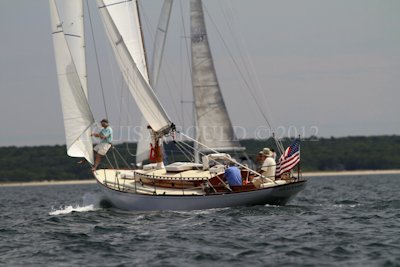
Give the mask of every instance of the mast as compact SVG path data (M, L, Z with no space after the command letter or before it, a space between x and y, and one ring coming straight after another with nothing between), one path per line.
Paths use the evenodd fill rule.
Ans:
M160 15L155 38L152 61L150 71L150 83L154 91L157 91L157 86L159 75L166 39L169 23L173 1L174 0L165 0ZM150 133L147 128L148 123L143 117L141 121L140 139L137 144L136 157L136 164L139 165L145 160L149 159L150 149L149 145L151 141Z

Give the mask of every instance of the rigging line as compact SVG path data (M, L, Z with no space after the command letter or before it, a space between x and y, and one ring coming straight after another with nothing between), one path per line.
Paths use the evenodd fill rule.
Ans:
M183 65L184 59L184 55L183 57L184 52L183 47L185 46L186 48L186 44L184 46L183 43L184 42L186 43L186 39L182 38L179 42L179 49L180 69L180 96L181 100L180 102L181 114L182 126L182 130L186 129L185 128L185 123L184 108L184 104L183 100L184 92L185 77L187 76L183 75L184 71L188 68L184 68L184 63ZM181 36L185 36L185 34L182 26L181 28L180 26L180 34ZM183 12L182 11L182 6L181 8L182 3L180 1L180 12ZM182 13L180 13L180 14L182 18ZM183 25L183 24L184 23L180 24Z
M235 159L231 158L226 158L232 161L239 166L257 175L264 177L263 175L257 172L242 164L236 161ZM218 151L211 148L205 145L190 137L189 136L182 133L178 133L192 141L197 143L206 148L215 153L219 153Z
M181 142L179 143L181 143L187 147L188 147L193 150L198 152L200 155L205 156L206 154L197 149L193 146L192 146L187 143L183 141Z
M112 152L113 157L114 159L115 165L117 169L120 169L119 166L115 153L116 150L115 147L113 147Z
M130 165L128 163L125 159L121 154L117 148L115 146L114 149L123 162L128 168L129 169L131 169Z
M238 63L234 57L232 52L227 45L221 33L218 29L215 22L214 21L210 15L207 9L205 7L206 12L215 28L216 29L219 36L223 43L225 48L234 64L242 79L242 80L245 84L253 98L260 113L270 128L272 130L272 126L267 117L262 109L257 97L255 95L249 83L245 77L242 70L239 68L239 64Z
M147 78L150 82L149 73L149 67L147 63L148 63L147 53L145 44L145 40L142 27L141 17L140 13L140 9L143 10L143 8L139 8L140 2L137 0L136 3L136 9L139 26L140 32L140 34L142 42L141 46L143 50L145 65L145 71L147 74Z
M119 113L119 122L118 122L121 130L122 120L122 111L123 107L124 91L125 91L124 88L123 84L121 84L120 98Z
M187 36L187 31L185 25L184 17L183 14L183 10L182 1L180 1L181 20L181 22L183 33L184 40L186 51L186 56L188 63L189 66L191 66L190 57L191 59L190 55L188 41L186 41L188 34ZM192 71L191 67L189 67L190 73L190 77L192 77ZM191 36L188 37L190 37L189 40L191 40Z
M120 125L122 125L122 117L123 111L126 115L126 127L131 127L129 126L133 125L133 120L129 111L129 104L126 102L128 102L130 98L128 97L123 97L125 96L124 92L127 92L129 97L129 90L124 80L123 74L121 72L121 78L120 76L121 84L121 94L120 113ZM127 133L127 145L128 155L129 153L132 157L133 156L129 150L128 146L128 142L131 141L130 138L130 129L128 128L129 129Z
M126 125L128 128L129 129L130 125L133 125L133 120L131 117L131 115L128 108L129 106L127 102L129 98L127 97L122 99L124 100L122 103L122 105L126 112ZM131 151L129 147L130 137L131 137L130 132L130 130L128 130L127 134L126 149L128 154L133 157L136 158L136 154L135 156ZM128 94L129 96L129 90L127 86L124 82L123 79L124 79L122 73L121 75L121 82L122 80L121 86L121 90L123 90L123 92L121 92L121 96L125 90ZM122 117L122 109L121 111L121 119Z
M191 152L189 151L184 147L180 144L177 144L178 148L186 158L188 161L193 162L194 162L194 159Z
M196 150L196 148L194 146L190 146L188 143L182 142L181 143L183 144L194 150ZM200 155L203 156L207 156L206 152L202 152L199 150L197 150ZM216 159L212 159L211 157L211 161L216 162L214 163L219 163Z
M183 32L183 41L185 48L186 54L186 58L188 66L190 80L190 84L193 84L193 76L191 64L191 53L189 50L189 45L187 39L187 35L188 36L190 37L189 39L191 42L191 33L188 35L187 32L185 25L185 22L183 14L184 14L183 8L182 1L180 1L180 7L181 29ZM195 108L193 103L192 108L192 109L194 120L193 124L197 123L196 122L195 116ZM181 88L184 88L183 81L183 75L182 77L181 83ZM192 98L194 102L193 90L192 88ZM183 62L180 67L183 68ZM182 55L182 57L182 63L184 60ZM180 44L182 44L181 41ZM180 72L183 73L183 71ZM180 94L183 95L183 94L184 93ZM180 104L183 105L183 104L184 103ZM183 50L182 48L181 51ZM182 116L183 118L183 113Z
M127 153L134 158L136 158L136 155L132 153L129 147L129 143L127 141L126 144Z
M154 35L155 37L155 35L153 30L150 29L154 29L150 19L146 12L144 12L143 4L140 2L138 2L142 11L140 14L141 14L144 20L146 28L151 34L148 34L148 35L150 39L150 43L154 43L155 41ZM169 93L168 96L170 99L173 104L174 100L173 96L175 95L171 88L172 88L169 83L167 79L165 79L166 87ZM172 78L171 79L173 84L177 84L174 79L173 76L168 73L165 72L164 68L161 68L161 72L163 76ZM167 65L167 69L168 71L173 69L166 60L163 60L163 63ZM177 117L179 117L179 113L177 109L176 105L173 105L174 111ZM152 88L154 92L161 86L153 87L155 85L151 85ZM155 55L153 50L153 52L153 58ZM157 94L155 95L160 95L160 92ZM155 83L157 82L155 81L151 81Z
M106 153L105 157L108 163L111 168L111 169L115 169L110 160L108 156L107 155Z
M175 143L177 147L186 158L188 160L191 162L193 161L193 157L189 156L188 157L188 153L189 155L193 154L180 144L182 142L178 141ZM183 141L182 143L184 143Z
M260 104L257 100L257 98L251 88L248 82L245 78L243 73L238 66L238 63L233 56L233 55L222 36L221 32L218 29L215 22L214 21L211 17L210 14L206 8L205 9L207 14L215 28L224 45L225 48L238 71L243 81L249 90L253 98L260 113L270 128L271 130L272 128L271 124L269 121L267 117L263 111Z
M241 49L244 47L243 42L244 38L237 38L232 26L234 22L231 18L227 26L232 36L236 41L232 43L234 43L239 51L239 55L241 58L246 71L249 78L252 76L248 69L251 69L253 73L256 73L254 65L249 55L245 49ZM263 98L263 102L267 104L267 100L262 90L260 90L261 86L259 79L255 75L256 84L253 83L253 79L250 79L250 81L253 85L256 91L261 92L261 97ZM237 17L235 13L233 8L230 8L230 17L226 13L226 8L221 8L222 12L220 12L224 15L226 23L228 22L228 18ZM284 151L283 146L281 141L276 138L273 131L273 138L277 146L281 153ZM271 121L271 125L275 125L272 119L272 114L267 105L267 112L269 116ZM257 103L258 98L254 99ZM251 90L253 88L248 88ZM246 56L246 58L243 57Z
M258 84L256 85L254 84L254 80L251 78L252 76L248 66L249 62L251 63L251 60L248 60L251 57L247 56L247 60L243 56L247 50L243 49L242 50L243 44L241 47L242 41L241 43L242 40L236 36L234 31L233 30L233 26L234 20L231 20L232 16L235 18L235 15L232 15L233 14L233 10L232 6L227 12L227 9L228 5L226 5L224 9L220 7L221 11L221 12L224 16L227 27L233 38L234 38L233 45L235 45L239 53L238 54L244 67L244 71L246 72L247 76L247 81L251 84L250 88L247 89L251 90L256 89L260 87ZM263 93L262 95L264 97L264 101L266 104L265 98ZM255 74L254 68L252 70ZM248 55L247 52L246 55Z
M234 39L238 39L235 35L233 30L231 29L233 28L232 25L234 22L234 20L230 19L233 17L231 16L235 17L233 14L232 16L233 10L232 12L232 7L228 8L229 6L226 4L225 3L223 8L221 5L221 2L218 2L220 7L221 13L222 13L229 31ZM236 48L239 52L239 56L243 55L242 54L242 50L240 46L236 40L235 41L231 43L236 46ZM254 86L253 81L254 80L250 79L251 76L249 72L247 67L244 68L244 69L247 73L249 80L250 84L251 82L252 87ZM243 64L244 65L246 65L247 62L242 58Z
M97 50L94 33L90 9L88 0L86 0L86 2L88 13L91 31L92 34L91 34L94 47L94 49L96 60L98 73L100 85L102 93L103 102L106 118L108 118L108 114L105 96L103 82L101 76L100 67Z

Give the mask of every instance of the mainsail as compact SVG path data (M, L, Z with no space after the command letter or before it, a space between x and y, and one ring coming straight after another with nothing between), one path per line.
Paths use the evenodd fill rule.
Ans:
M220 90L209 44L208 39L201 0L191 0L190 4L191 26L191 43L192 65L192 82L195 107L196 129L196 140L210 148L221 151L244 150L235 136L234 132L224 101ZM208 150L203 148L199 147L202 150Z
M153 54L150 75L150 83L153 89L157 89L158 78L162 60L165 43L169 22L173 1L171 0L165 0L162 9L156 33ZM139 164L148 159L150 151L149 152L150 134L147 128L148 122L142 117L141 126L141 134L138 141L137 145L136 158L136 163Z
M53 38L59 86L64 122L67 150L67 154L72 157L83 157L93 164L93 150L90 134L90 127L95 122L87 100L87 83L86 72L83 15L83 4L81 0L49 0L50 8Z
M111 10L114 6L128 1L120 1L114 4L107 5L105 0L97 0L98 5L103 23L107 32L108 37L112 47L121 71L132 95L142 114L146 120L155 132L168 132L170 129L172 124L167 114L160 103L149 84L148 80L144 77L134 59L133 59L125 42L124 37L121 33L122 31L121 26L118 26L111 15Z

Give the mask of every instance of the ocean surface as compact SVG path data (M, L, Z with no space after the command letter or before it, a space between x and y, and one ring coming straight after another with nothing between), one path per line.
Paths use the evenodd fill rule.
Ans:
M230 208L183 212L126 212L101 205L101 195L96 185L60 185L25 187L0 187L0 266L364 266L400 266L400 175L374 175L369 176L314 177L309 179L307 188L286 206L262 206Z

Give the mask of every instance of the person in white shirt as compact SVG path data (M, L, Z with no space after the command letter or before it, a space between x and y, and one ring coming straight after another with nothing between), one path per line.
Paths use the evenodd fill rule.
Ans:
M264 183L273 182L275 179L276 163L273 157L274 155L272 151L268 148L264 148L263 150L259 152L257 160L262 163L260 173L261 173L263 177L258 177L254 179L252 181L255 186L259 188L262 183Z
M274 158L274 153L268 148L264 148L262 152L265 157L265 159L261 168L262 173L261 174L267 178L273 180L275 180L276 162Z

